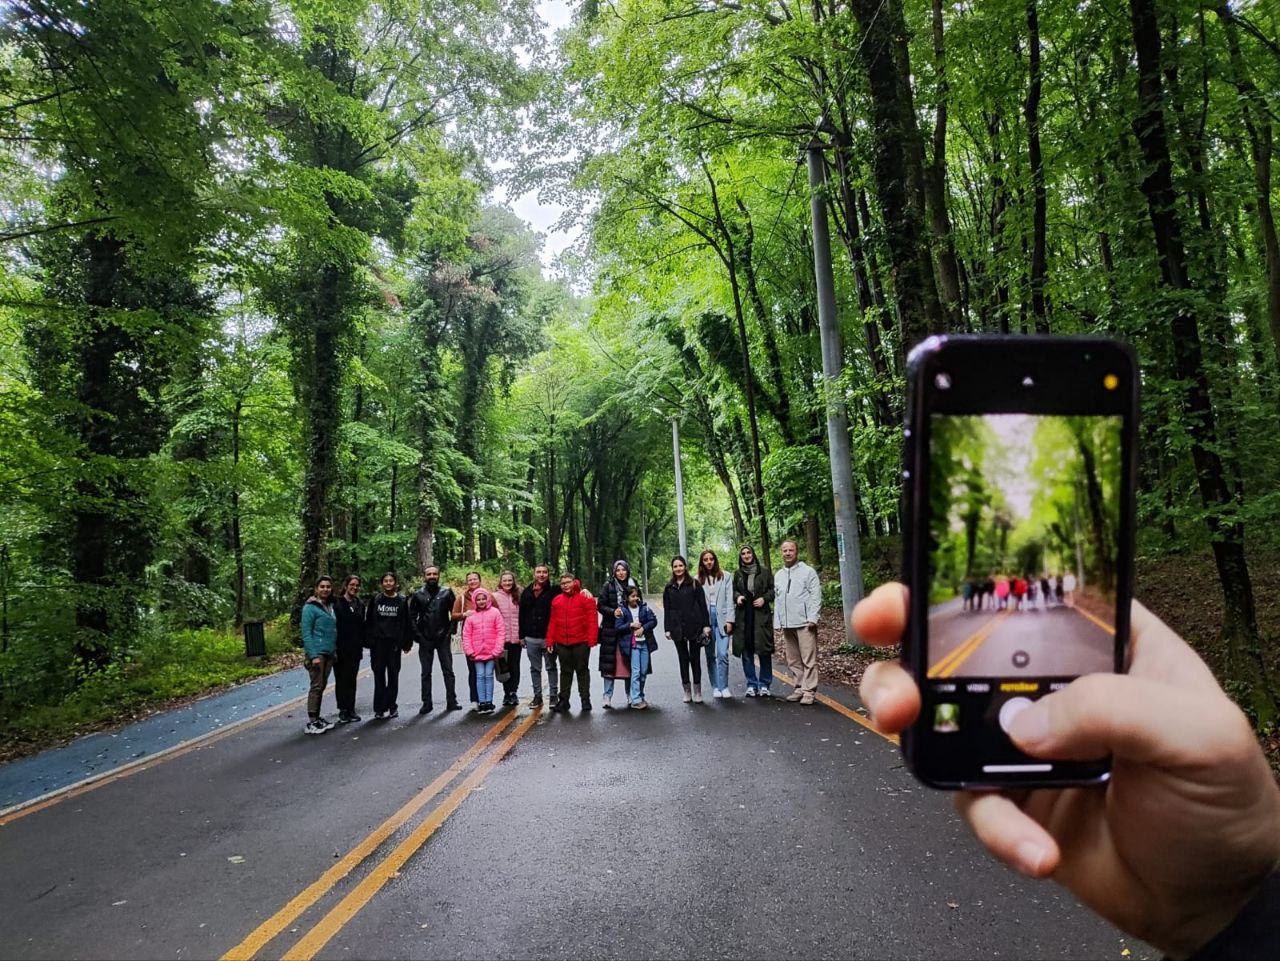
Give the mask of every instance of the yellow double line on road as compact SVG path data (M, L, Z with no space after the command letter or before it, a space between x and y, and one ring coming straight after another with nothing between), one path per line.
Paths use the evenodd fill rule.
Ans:
M430 814L301 939L283 956L290 961L309 961L349 922L424 844L533 726L542 713L538 708L520 722L462 783L457 786ZM454 763L354 847L349 853L223 956L221 961L249 961L366 859L469 766L517 719L514 711L494 725Z
M990 619L980 628L963 641L960 645L928 670L927 675L930 679L950 677L969 656L976 651L994 631L1001 621L1010 615L1010 610L1006 609Z

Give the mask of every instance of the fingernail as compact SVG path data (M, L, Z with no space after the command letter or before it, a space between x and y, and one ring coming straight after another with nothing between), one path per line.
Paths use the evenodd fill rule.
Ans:
M1021 747L1033 747L1045 741L1049 735L1049 708L1045 705L1038 702L1018 713L1011 724L1009 732L1011 739Z
M1046 852L1041 846L1031 841L1023 841L1018 844L1015 852L1018 864L1018 869L1023 873L1032 877L1040 877L1042 866L1046 858Z

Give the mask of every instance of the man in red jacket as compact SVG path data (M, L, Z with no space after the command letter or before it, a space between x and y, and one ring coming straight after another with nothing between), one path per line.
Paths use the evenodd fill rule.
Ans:
M569 711L569 698L573 674L577 674L581 707L584 712L592 709L590 700L589 651L597 642L598 623L596 606L592 596L581 589L581 584L571 572L564 572L560 578L561 593L552 599L546 641L547 652L557 651L560 669L559 699L551 709L561 713Z

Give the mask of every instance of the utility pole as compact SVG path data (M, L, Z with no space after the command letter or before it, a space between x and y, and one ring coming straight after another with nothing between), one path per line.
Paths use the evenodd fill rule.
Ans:
M671 419L673 439L673 452L676 493L678 530L680 555L687 558L687 541L681 457L679 427L678 418L673 416Z
M806 147L810 190L812 227L823 373L823 392L827 417L830 463L836 525L844 630L847 643L853 643L851 617L854 606L861 599L863 581L859 535L855 512L847 407L843 392L835 385L843 366L842 349L834 287L826 199L826 174L821 141L815 136Z

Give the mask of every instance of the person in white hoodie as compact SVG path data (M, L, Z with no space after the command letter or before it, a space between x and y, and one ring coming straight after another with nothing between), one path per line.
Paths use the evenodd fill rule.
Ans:
M817 654L817 627L821 604L821 589L818 574L810 565L799 560L795 541L785 540L780 547L784 565L775 575L774 627L782 630L787 666L797 685L786 700L807 705L814 704L818 683Z
M713 643L705 646L713 698L732 698L728 680L729 650L729 638L724 629L725 624L733 622L734 612L732 578L721 569L716 553L708 548L701 553L696 578L706 596L711 625Z

